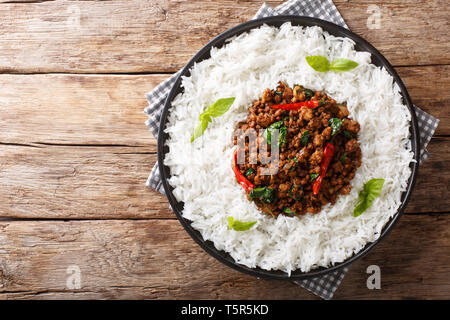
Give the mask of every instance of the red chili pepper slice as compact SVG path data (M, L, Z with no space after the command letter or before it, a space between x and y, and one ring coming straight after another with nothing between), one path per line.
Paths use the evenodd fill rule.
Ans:
M238 149L235 150L234 157L233 165L232 167L235 174L237 180L240 185L244 188L246 192L250 192L254 187L254 186L240 171L237 164L237 157Z
M329 165L333 157L335 150L335 149L334 145L329 142L325 146L323 159L321 165L321 172L319 176L316 180L313 185L313 194L316 195L318 194L320 189L321 183L325 175Z
M290 110L295 110L299 109L304 106L305 106L308 108L313 109L319 106L319 101L317 100L307 100L309 101L305 101L296 103L284 104L278 105L274 105L271 107L275 109Z

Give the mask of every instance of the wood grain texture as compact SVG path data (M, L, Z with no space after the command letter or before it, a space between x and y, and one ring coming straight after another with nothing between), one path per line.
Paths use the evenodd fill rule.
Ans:
M0 3L0 38L1 55L0 60L0 70L9 73L63 72L86 73L174 72L183 66L201 47L218 34L237 24L251 19L263 2L258 0L237 1L227 0L214 1L200 0L191 1L177 0L115 0L111 1L48 1L36 3ZM365 38L381 51L393 65L446 64L450 63L448 23L449 7L447 2L442 0L424 1L348 1L336 0L336 5L351 29ZM379 14L380 21L375 30L371 21L374 14ZM271 5L276 6L284 1L267 1Z
M144 125L145 94L185 64L199 49L216 35L237 24L249 20L263 2L258 0L150 0L72 1L0 0L0 207L0 299L184 299L318 299L314 295L292 283L261 280L242 274L223 265L202 251L181 227L164 196L145 187L144 183L156 159L156 142ZM401 0L382 1L364 0L334 0L349 27L377 47L396 68L406 85L414 103L441 120L439 127L428 148L431 158L420 167L417 183L407 210L390 235L372 252L354 264L335 295L336 299L448 299L450 291L449 265L450 233L449 197L450 125L449 105L450 61L449 7L447 1ZM368 290L366 268L372 264L380 265L382 274L382 290ZM81 289L72 290L67 288L67 267L78 265L81 271ZM377 9L381 15L379 28L369 27ZM267 1L269 5L275 6L284 1Z
M413 103L422 109L440 120L439 126L434 135L450 135L450 94L446 88L450 88L450 65L444 66L412 67L398 67L396 70L406 87Z
M146 187L145 182L152 167L156 160L156 153L149 147L93 147L53 146L31 147L5 145L1 147L0 166L1 170L0 179L2 184L0 188L6 192L1 195L0 216L28 218L43 218L52 219L61 218L76 219L83 218L94 219L117 218L172 217L167 200L162 196Z
M144 124L146 116L142 111L146 104L144 94L169 75L83 75L48 74L44 75L0 75L0 205L0 216L8 217L60 219L155 218L174 218L166 199L157 193L145 188L144 184L149 173L156 160L156 142ZM432 158L421 167L417 186L408 208L408 212L447 212L449 207L448 192L449 178L448 171L449 139L434 139L428 147ZM450 134L448 107L450 99L449 92L439 89L449 85L449 66L429 66L425 67L403 67L398 69L408 88L414 102L441 119L439 134Z
M170 76L165 74L147 75L75 75L61 74L29 75L4 75L0 76L0 142L25 144L42 143L65 144L117 144L131 146L154 146L155 142L144 123L147 118L143 111L147 104L144 94L152 89L160 82ZM408 89L414 103L441 120L436 135L450 135L450 115L449 111L450 91L442 89L450 86L450 66L401 67L397 69Z
M317 298L305 290L291 283L256 279L226 267L207 254L190 238L177 221L163 220L137 221L109 221L74 221L64 222L46 221L32 222L28 221L0 222L2 249L0 253L0 298L35 299L65 298L150 299L307 299ZM450 266L443 262L449 258L450 246L450 236L449 231L450 215L430 216L404 216L390 235L368 255L354 264L336 294L336 298L387 299L410 298L448 298L450 287ZM373 263L381 267L381 290L368 290L366 286L366 268ZM67 267L77 265L81 272L81 289L67 289Z
M0 149L0 217L58 219L112 219L147 218L175 218L166 198L145 186L146 179L157 158L154 146L138 147L128 147L106 146L100 147L78 146L53 146L39 145L35 147L8 145L2 145ZM428 149L432 157L420 167L417 183L406 211L412 213L449 212L450 206L449 192L450 178L450 138L436 138L431 141Z
M0 75L0 142L13 143L32 144L36 142L60 144L83 144L106 145L117 144L131 146L141 146L154 145L155 141L144 124L147 118L143 111L148 104L145 98L145 94L170 75L144 75L134 76L70 75L48 74L46 75Z

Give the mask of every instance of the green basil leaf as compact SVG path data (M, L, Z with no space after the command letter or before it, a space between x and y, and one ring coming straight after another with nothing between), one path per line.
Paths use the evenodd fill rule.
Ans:
M359 64L356 62L348 59L342 58L337 58L330 64L327 58L319 55L314 56L307 56L306 59L307 63L315 70L321 72L326 72L330 70L338 72L344 71L348 71L354 69Z
M370 202L364 199L365 200L360 201L355 208L353 212L354 217L356 217L360 215L371 206L372 202L370 200Z
M323 98L320 100L319 101L319 107L325 105L329 103L329 101L328 101ZM312 110L314 110L318 109L316 108L314 109Z
M338 118L331 118L330 120L329 118L329 123L332 129L332 136L334 136L338 131L342 124L342 120Z
M314 174L310 174L310 181L314 181L319 175L318 173L312 173Z
M347 155L345 151L343 155L342 155L340 159L341 163L345 164L345 162Z
M211 118L209 115L205 115L203 113L200 117L200 121L195 130L191 138L191 143L196 139L202 135L206 129L209 123L210 121L211 123Z
M264 206L266 210L270 213L273 218L277 218L276 217L273 212L267 205L263 203Z
M302 137L301 135L300 141L303 146L306 146L310 137L310 133L307 129L307 131L303 132Z
M296 164L298 164L298 160L297 157L292 158L288 159L289 163L288 161L283 167L285 169L289 169L290 172L294 172L292 171L296 170ZM293 162L295 163L292 163Z
M229 109L235 100L235 99L236 98L233 97L229 98L223 98L219 99L214 103L206 109L205 113L213 117L218 117L226 113Z
M312 98L315 94L315 92L309 89L304 89L305 97L308 98Z
M250 191L249 196L252 199L261 199L264 194L266 187L256 187L258 188L254 188Z
M246 170L244 174L247 178L248 177L256 171L252 168L250 168Z
M275 129L279 130L278 139L278 146L282 146L286 141L287 128L286 127L283 120L282 120L272 124L264 130L263 135L269 145L273 144L272 143L271 139L273 132Z
M284 126L280 128L279 133L278 142L278 146L283 146L286 142L287 129L286 126Z
M268 128L264 129L263 134L264 139L266 140L267 144L271 145L271 131L268 126Z
M379 196L382 190L382 188L384 184L384 179L370 179L364 186L364 190L367 194L367 198L370 200L372 200Z
M279 129L283 127L284 125L285 127L284 122L285 121L277 121L279 122L275 122L271 124L268 128L275 129Z
M206 129L208 125L212 120L211 117L217 117L222 115L228 111L235 99L234 97L228 98L219 99L205 110L204 112L200 114L199 119L200 121L197 126L191 138L191 143L196 139L202 135Z
M229 229L232 229L236 231L245 231L249 230L252 226L256 224L257 221L244 222L237 220L233 220L235 219L231 216L229 217L228 218L228 223Z
M292 191L294 189L295 185L295 183L293 183L288 191L288 195L293 199L297 201L303 200L302 199L303 197L302 196L298 197L295 197ZM302 190L302 186L298 186L299 189Z
M315 70L319 72L325 72L329 71L330 67L330 64L327 58L324 57L319 55L314 55L316 56L307 56L306 59L307 63Z
M360 215L371 206L374 199L378 197L381 193L382 188L384 184L384 179L372 179L366 182L362 190L359 195L359 201L353 212L354 218Z
M295 183L293 183L289 189L288 191L288 195L293 199L296 200L292 192L293 188L295 187Z
M271 203L274 199L274 190L268 187L257 187L259 188L254 188L251 190L249 195L250 199L257 199L267 203Z
M348 71L354 69L359 64L356 62L348 59L342 58L338 58L333 61L329 67L330 70L337 71Z
M268 187L265 187L265 190L263 195L261 199L265 202L268 203L272 203L274 199L275 195L274 190Z
M291 208L284 208L283 212L291 216L295 216L295 212L290 209Z
M350 140L351 139L354 137L352 135L349 131L345 130L344 129L343 134L345 138Z
M231 216L229 216L227 220L228 220L228 226L230 230L234 227L233 226L234 218Z

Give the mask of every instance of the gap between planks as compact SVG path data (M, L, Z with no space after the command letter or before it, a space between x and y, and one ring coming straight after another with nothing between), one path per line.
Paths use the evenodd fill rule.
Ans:
M22 72L10 70L4 70L0 69L0 75L25 75L23 76L31 75L62 75L97 76L95 75L102 76L130 76L137 75L135 76L144 75L166 75L170 76L182 69L167 70L163 70L159 71L158 70L134 72L103 72L99 71L95 72L72 71L68 70L63 72L59 71L35 72ZM430 64L422 64L400 65L392 65L393 68L401 68L405 69L409 68L444 67L449 66L450 64L444 63L434 63Z
M123 221L156 221L154 220L163 221L172 221L179 220L174 216L173 218L167 217L135 217L113 218L57 218L18 218L0 217L0 223L15 222L25 221L28 222L87 222L102 221L106 222ZM437 217L450 214L450 212L404 212L403 215L414 216L433 216Z

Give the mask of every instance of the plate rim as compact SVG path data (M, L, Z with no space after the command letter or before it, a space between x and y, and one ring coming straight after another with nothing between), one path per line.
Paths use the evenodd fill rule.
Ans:
M316 277L343 269L364 256L378 245L391 231L402 215L408 203L416 181L420 160L419 135L417 119L409 94L402 80L390 63L376 48L363 38L349 30L330 22L316 18L310 17L290 15L281 15L251 20L237 25L216 36L198 51L189 61L177 77L165 101L163 110L161 114L160 124L158 132L158 143L157 147L159 171L163 187L172 209L175 213L179 222L195 242L210 255L233 269L259 278L295 281ZM401 196L401 203L397 211L384 226L378 239L365 245L364 248L342 262L333 265L326 268L322 267L312 269L307 272L303 272L298 269L292 271L290 275L284 271L276 270L266 270L258 267L251 268L236 262L227 252L216 249L212 241L205 241L199 231L193 228L190 221L184 218L180 209L180 204L173 195L172 188L168 183L167 170L164 165L165 145L167 135L164 131L169 110L171 106L171 102L176 95L181 83L181 77L189 72L194 63L198 61L203 55L208 54L213 46L220 42L224 42L231 37L251 30L266 24L273 26L277 24L281 25L286 22L290 22L296 26L318 26L330 34L339 33L355 42L355 46L362 47L356 51L366 51L377 58L394 79L400 89L404 104L408 107L411 115L410 134L411 149L414 154L413 160L410 164L411 172L406 189Z

